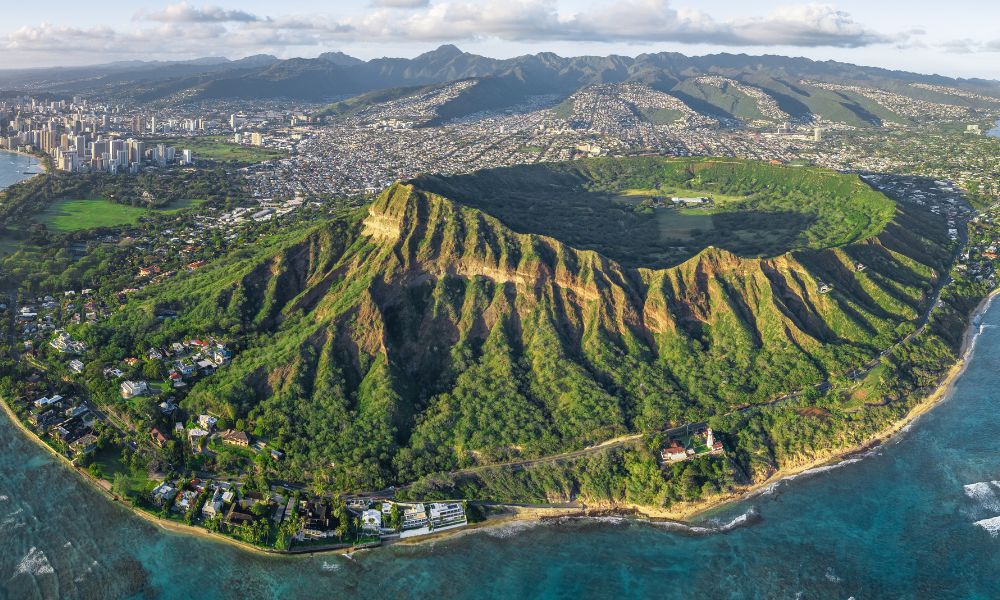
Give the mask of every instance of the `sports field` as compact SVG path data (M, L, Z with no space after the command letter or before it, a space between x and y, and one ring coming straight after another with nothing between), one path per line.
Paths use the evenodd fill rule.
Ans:
M69 199L57 201L35 216L35 222L42 223L50 230L64 233L96 228L133 224L142 216L154 213L173 213L198 203L198 199L176 202L163 209L149 209L113 203L103 199L95 199Z
M195 160L208 160L218 162L243 163L253 163L262 162L286 156L286 154L276 150L253 146L233 144L229 136L203 136L187 138L161 138L145 140L148 145L160 142L174 146L179 149L191 149Z

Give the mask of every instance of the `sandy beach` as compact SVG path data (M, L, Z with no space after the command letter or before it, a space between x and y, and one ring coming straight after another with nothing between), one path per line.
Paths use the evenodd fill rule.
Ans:
M32 176L35 176L49 172L45 157L43 157L33 154L11 149L0 149L0 152L5 152L31 158L38 162L39 172Z

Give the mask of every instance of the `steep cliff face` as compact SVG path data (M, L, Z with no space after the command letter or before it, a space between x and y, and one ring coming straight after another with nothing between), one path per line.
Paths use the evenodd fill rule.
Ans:
M877 348L900 322L915 318L937 275L934 267L902 254L900 250L926 253L927 241L910 231L908 239L899 239L903 229L843 248L796 252L772 258L747 258L710 246L679 266L661 270L627 269L593 251L579 251L547 236L515 233L493 217L407 184L397 184L380 196L363 223L363 238L378 249L366 255L365 268L380 274L383 301L387 302L410 287L454 280L451 285L463 286L477 278L505 291L521 319L540 306L548 306L569 341L579 345L585 331L592 330L615 340L633 339L659 359L659 349L682 340L699 342L701 351L711 351L713 345L728 344L745 352L765 351L776 346L796 346L806 353L825 344L847 344L869 349ZM883 236L899 250L887 248Z
M528 456L599 442L618 435L702 418L809 386L862 364L901 336L925 308L947 251L902 208L880 235L842 247L790 252L775 257L749 258L710 246L677 266L663 269L628 269L594 251L578 250L545 235L514 232L495 217L410 183L393 184L373 202L363 220L351 227L321 228L223 287L218 296L269 340L239 356L212 384L193 390L189 403L249 417L264 434L300 454L303 469L330 465L342 480L361 487L409 480L431 472L518 456Z

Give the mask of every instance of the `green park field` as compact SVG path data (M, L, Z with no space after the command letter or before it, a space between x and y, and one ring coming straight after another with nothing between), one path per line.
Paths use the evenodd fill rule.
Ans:
M149 139L145 140L147 144L163 143L174 146L179 149L190 149L194 156L195 160L207 160L225 163L257 163L284 157L285 153L275 150L252 146L233 144L229 136L201 136L203 137Z
M98 198L93 199L69 199L56 201L34 217L35 222L44 224L48 230L64 233L96 228L133 224L142 216L153 213L170 213L177 212L199 202L194 200L176 202L163 209L149 209L114 203Z

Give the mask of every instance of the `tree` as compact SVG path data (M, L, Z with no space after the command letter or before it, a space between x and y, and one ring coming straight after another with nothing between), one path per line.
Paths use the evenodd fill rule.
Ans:
M390 509L389 520L389 525L392 529L399 530L402 525L402 516L397 503L393 503Z

